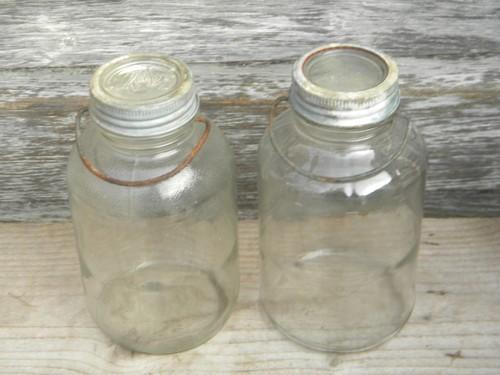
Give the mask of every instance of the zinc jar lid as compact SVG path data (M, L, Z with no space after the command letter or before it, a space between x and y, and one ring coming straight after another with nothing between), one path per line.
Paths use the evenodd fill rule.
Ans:
M91 79L89 111L92 118L99 126L108 131L120 135L134 137L148 137L166 133L180 127L193 119L199 108L199 99L193 83L192 74L186 65L178 59L159 54L132 54L114 59L98 68Z
M330 44L318 48L304 55L294 64L289 99L292 106L299 115L317 124L347 128L354 127L359 127L380 122L392 115L398 109L400 98L398 80L398 69L396 63L388 56L374 50L354 45L342 44Z

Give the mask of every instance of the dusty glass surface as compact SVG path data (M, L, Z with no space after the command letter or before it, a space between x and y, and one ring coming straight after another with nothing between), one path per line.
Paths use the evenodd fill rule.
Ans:
M277 117L262 139L259 150L259 184L260 246L262 260L261 303L269 318L283 333L301 344L319 350L345 352L364 350L379 344L399 330L410 316L415 300L415 275L422 214L426 161L424 143L409 121L396 111L380 122L348 127L322 124L308 120L302 106L299 113L293 106ZM325 89L331 90L331 77L325 77ZM317 70L313 79L323 82ZM334 63L330 68L336 73L339 69ZM375 77L372 84L378 85L379 78ZM343 87L349 84L343 76ZM330 70L322 68L326 75ZM359 88L359 82L351 87Z
M89 311L98 325L111 339L132 350L158 354L177 352L197 346L210 338L222 327L237 299L239 284L237 241L237 214L235 200L235 173L232 152L218 127L212 126L206 142L191 162L177 174L163 181L138 187L122 186L108 182L92 174L83 164L76 146L71 152L68 168L70 202L78 248L83 282ZM188 122L172 125L172 121L164 121L162 133L158 131L158 123L146 123L143 137L136 137L141 130L137 117L131 136L129 122L108 122L106 127L101 126L90 116L84 116L84 130L79 140L81 151L95 167L108 176L122 180L139 181L155 177L174 169L190 154L203 135L204 125L193 118ZM144 91L144 86L159 84L163 81L152 71L141 77L127 80L133 83L129 91ZM142 103L159 97L155 95L141 94ZM125 90L114 87L113 91L122 94ZM110 129L121 131L128 134L111 133ZM155 116L162 111L154 109Z

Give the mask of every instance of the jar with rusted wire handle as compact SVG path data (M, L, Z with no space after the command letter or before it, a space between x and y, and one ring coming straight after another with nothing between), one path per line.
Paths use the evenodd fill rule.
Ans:
M239 284L237 241L237 212L235 198L235 172L233 154L221 131L207 119L199 114L199 99L194 86L191 73L184 63L169 56L149 55L124 55L99 67L91 79L89 107L77 115L77 138L69 159L68 170L69 197L87 305L91 315L102 331L114 341L131 350L157 354L173 353L194 347L209 339L223 326L237 299Z
M270 122L259 148L259 191L260 247L262 259L260 304L277 328L290 338L308 347L322 351L347 352L364 350L379 344L396 333L410 316L415 300L415 276L421 224L426 167L426 154L424 144L417 130L399 109L398 69L394 61L382 53L358 46L331 44L308 52L295 63L289 95L278 98L272 110Z

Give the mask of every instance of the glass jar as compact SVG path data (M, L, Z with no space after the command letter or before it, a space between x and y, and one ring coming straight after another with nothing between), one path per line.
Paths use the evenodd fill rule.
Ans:
M273 323L288 337L308 347L319 350L341 352L361 351L379 344L400 330L411 314L415 298L415 274L422 216L426 163L425 146L416 129L399 112L398 70L393 60L387 56L369 49L350 45L331 44L311 51L295 63L288 97L279 98L274 107L270 124L259 146L260 246L262 262L261 291L261 305ZM274 112L281 101L288 101L291 107L276 117Z
M198 114L199 102L190 71L180 60L160 55L128 55L111 61L97 69L91 80L89 110L77 118L77 141L70 155L68 169L69 196L87 304L91 315L97 324L112 340L132 350L156 354L177 352L197 346L212 337L224 324L237 298L239 287L237 240L237 213L235 197L235 170L232 152L220 130Z

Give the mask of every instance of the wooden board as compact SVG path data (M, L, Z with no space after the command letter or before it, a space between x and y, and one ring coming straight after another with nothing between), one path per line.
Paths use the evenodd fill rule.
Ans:
M327 0L304 0L299 2L255 0L238 2L224 0L206 1L106 1L79 2L51 1L8 0L3 2L0 21L3 26L0 50L10 52L0 55L0 67L82 66L99 64L114 56L132 51L158 51L173 53L190 62L226 62L247 63L251 61L278 61L294 59L307 48L329 42L356 42L381 48L396 56L417 57L439 56L448 61L464 56L497 56L500 51L500 37L498 30L500 10L496 0L483 0L473 1L449 0L443 1L423 0L412 2L401 0L386 1L374 0L332 2Z
M84 305L71 224L66 223L50 224L0 223L0 361L0 374L74 374L97 375L128 374L242 374L291 375L296 374L383 375L498 375L500 371L500 219L425 219L419 260L416 307L407 325L397 336L380 347L365 353L345 355L317 352L306 349L288 340L275 330L258 309L258 274L257 224L253 221L240 222L241 290L237 306L222 331L207 343L188 352L165 356L151 356L130 352L111 343L95 326Z
M476 66L466 57L459 63L470 68L464 77L459 66L440 66L441 62L430 59L403 59L401 63L404 99L402 109L420 129L426 138L430 161L426 200L426 215L441 216L467 215L472 216L498 215L500 211L500 90L490 85L487 90L480 86L485 72L498 75L494 57L481 59L482 65ZM3 138L0 150L0 192L2 204L0 220L8 221L59 220L69 217L66 195L65 172L67 155L74 139L74 113L86 105L87 83L93 68L45 68L32 70L0 72L0 110L3 115L0 119L0 132ZM235 151L239 170L238 179L240 217L256 218L256 159L257 145L265 128L271 99L287 88L289 84L290 64L239 66L212 64L192 64L204 98L204 112L224 129ZM433 79L438 80L440 85L428 86ZM416 78L422 66L425 73Z
M239 170L238 182L240 214L242 218L256 218L256 146L267 123L267 115L272 99L289 87L291 65L296 57L313 47L328 42L354 42L378 48L394 56L400 65L403 100L402 109L422 131L428 144L430 163L426 200L426 215L431 216L499 216L500 212L500 75L498 68L500 11L495 0L468 2L450 0L438 2L427 0L412 3L405 1L373 1L335 3L309 0L298 3L254 1L243 4L219 0L210 2L88 2L8 1L0 4L0 20L4 28L0 38L0 147L0 221L54 221L67 219L69 215L66 199L65 176L66 159L73 137L74 112L86 105L88 79L98 64L124 53L136 51L157 51L175 54L190 64L204 100L204 111L226 131L236 153Z

